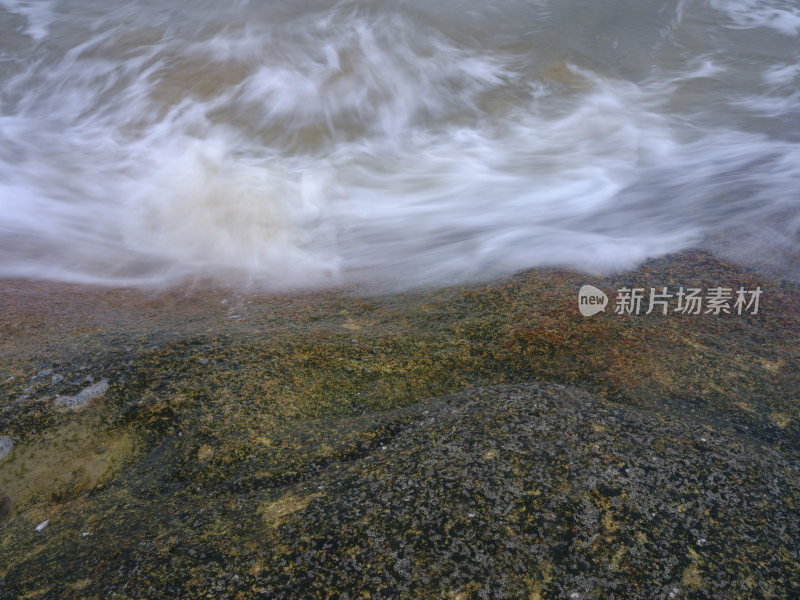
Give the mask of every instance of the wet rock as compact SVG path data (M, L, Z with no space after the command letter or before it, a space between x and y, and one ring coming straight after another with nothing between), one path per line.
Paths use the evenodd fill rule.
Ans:
M798 582L796 557L800 551L800 519L792 507L800 500L800 477L788 455L760 447L760 442L722 434L706 435L708 429L678 415L659 415L608 402L577 389L559 385L531 384L480 388L417 406L405 414L407 426L386 444L359 459L321 472L275 501L279 507L289 497L296 508L273 527L274 544L285 544L271 568L263 568L257 583L282 593L295 584L321 597L331 589L380 595L390 589L393 597L433 597L442 588L456 597L665 598L680 584L693 597L713 597L762 582L783 597ZM404 559L414 563L414 569L402 568Z
M215 304L207 313L209 337L193 337L199 328L178 309L155 311L148 297L145 328L132 318L129 332L115 341L102 330L68 342L85 353L54 362L67 379L50 388L51 378L8 380L0 392L10 400L0 410L0 431L17 439L50 439L67 425L51 455L73 457L72 465L55 465L71 479L27 506L6 489L14 504L0 528L0 597L199 597L315 597L432 598L671 598L796 597L799 588L800 424L796 406L800 303L796 287L770 286L773 311L753 319L671 318L631 319L605 314L589 321L576 314L573 296L585 276L534 272L495 284L372 301L363 311L352 298L314 301L279 298L261 304L258 332L229 327ZM747 273L692 255L680 266L658 266L597 284L608 289L675 282L707 288L729 280L756 286ZM94 388L88 373L114 375L114 391L98 410L63 414L31 399ZM62 333L42 328L36 345L29 329L10 341L31 346L33 358L9 357L4 372L32 374L41 365L40 350ZM582 388L537 384L464 389L471 386L550 379ZM19 458L0 464L12 478L37 463ZM341 331L341 308L355 314L359 334ZM114 439L130 434L133 450L120 462ZM34 536L33 527L49 515L58 526ZM102 435L74 441L72 432L96 427ZM163 318L163 334L151 335L149 322ZM104 475L93 488L86 483L100 471Z

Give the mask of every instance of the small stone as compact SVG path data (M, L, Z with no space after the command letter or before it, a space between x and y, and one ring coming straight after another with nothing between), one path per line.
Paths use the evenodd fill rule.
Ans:
M60 396L55 399L55 403L66 407L70 409L75 410L85 407L93 400L106 392L109 386L106 379L103 379L97 383L89 386L74 396Z
M11 451L14 445L14 442L12 438L7 436L0 436L0 460L4 459Z
M38 532L42 531L42 530L48 526L50 522L49 519L48 519L39 524L35 529Z
M213 449L209 445L203 444L198 450L197 456L199 461L206 461L213 457L214 453ZM198 487L196 491L200 491Z

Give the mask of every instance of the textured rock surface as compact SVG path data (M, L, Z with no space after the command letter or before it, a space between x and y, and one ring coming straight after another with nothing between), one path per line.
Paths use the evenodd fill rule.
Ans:
M378 297L339 292L280 296L230 295L229 291L173 292L153 296L132 291L5 284L0 327L0 432L15 439L14 451L0 462L0 598L238 598L345 597L428 598L789 598L798 596L798 502L800 289L794 284L771 281L699 253L655 261L636 271L592 282L607 291L631 285L760 286L766 291L758 316L616 315L606 312L586 320L576 312L575 292L588 278L563 271L534 271L493 283ZM81 410L63 410L58 399L74 397L106 380L109 387Z
M605 401L574 388L541 383L476 389L384 414L377 422L346 421L338 427L361 429L363 436L324 460L265 462L248 470L232 469L227 477L195 478L204 488L196 493L174 489L167 479L140 471L126 492L99 494L88 537L78 536L75 522L87 516L67 513L51 520L52 543L19 532L19 543L36 543L38 552L5 573L3 590L8 598L36 582L56 597L77 595L76 588L90 597L189 597L209 589L214 597L235 597L239 592L268 597L338 597L463 597L651 598L668 597L792 597L800 587L800 471L793 457L761 446L755 439L727 434L679 415L669 417ZM61 556L59 576L39 570L40 562Z
M271 594L284 595L295 585L323 596L334 590L350 590L355 598L365 590L383 597L444 597L461 594L479 597L653 598L676 596L792 596L800 587L800 472L796 463L780 453L760 448L753 440L725 435L686 419L664 417L597 400L584 392L560 386L527 385L479 389L414 408L414 420L389 442L355 461L334 465L292 489L294 497L314 497L273 534L278 551L260 581Z

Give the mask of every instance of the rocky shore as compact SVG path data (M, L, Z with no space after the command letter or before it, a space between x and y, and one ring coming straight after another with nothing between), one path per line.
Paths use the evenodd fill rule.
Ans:
M196 286L156 293L23 282L3 282L0 351L0 598L326 598L791 598L800 594L800 420L797 403L800 329L800 289L795 283L774 281L697 251L650 262L634 272L599 278L560 270L535 270L495 282L377 296L353 290L267 295ZM614 314L613 309L585 318L577 310L577 291L585 282L611 293L623 287L760 287L765 292L757 315Z

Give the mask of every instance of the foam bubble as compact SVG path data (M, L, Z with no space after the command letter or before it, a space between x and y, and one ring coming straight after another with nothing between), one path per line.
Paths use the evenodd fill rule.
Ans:
M0 5L9 12L21 15L26 19L27 25L25 33L35 41L39 41L46 37L49 32L49 27L55 19L54 6L54 2L50 0L0 0Z
M800 9L785 0L709 0L710 5L715 9L725 13L730 17L733 26L743 28L766 27L787 35L796 36L800 31Z

